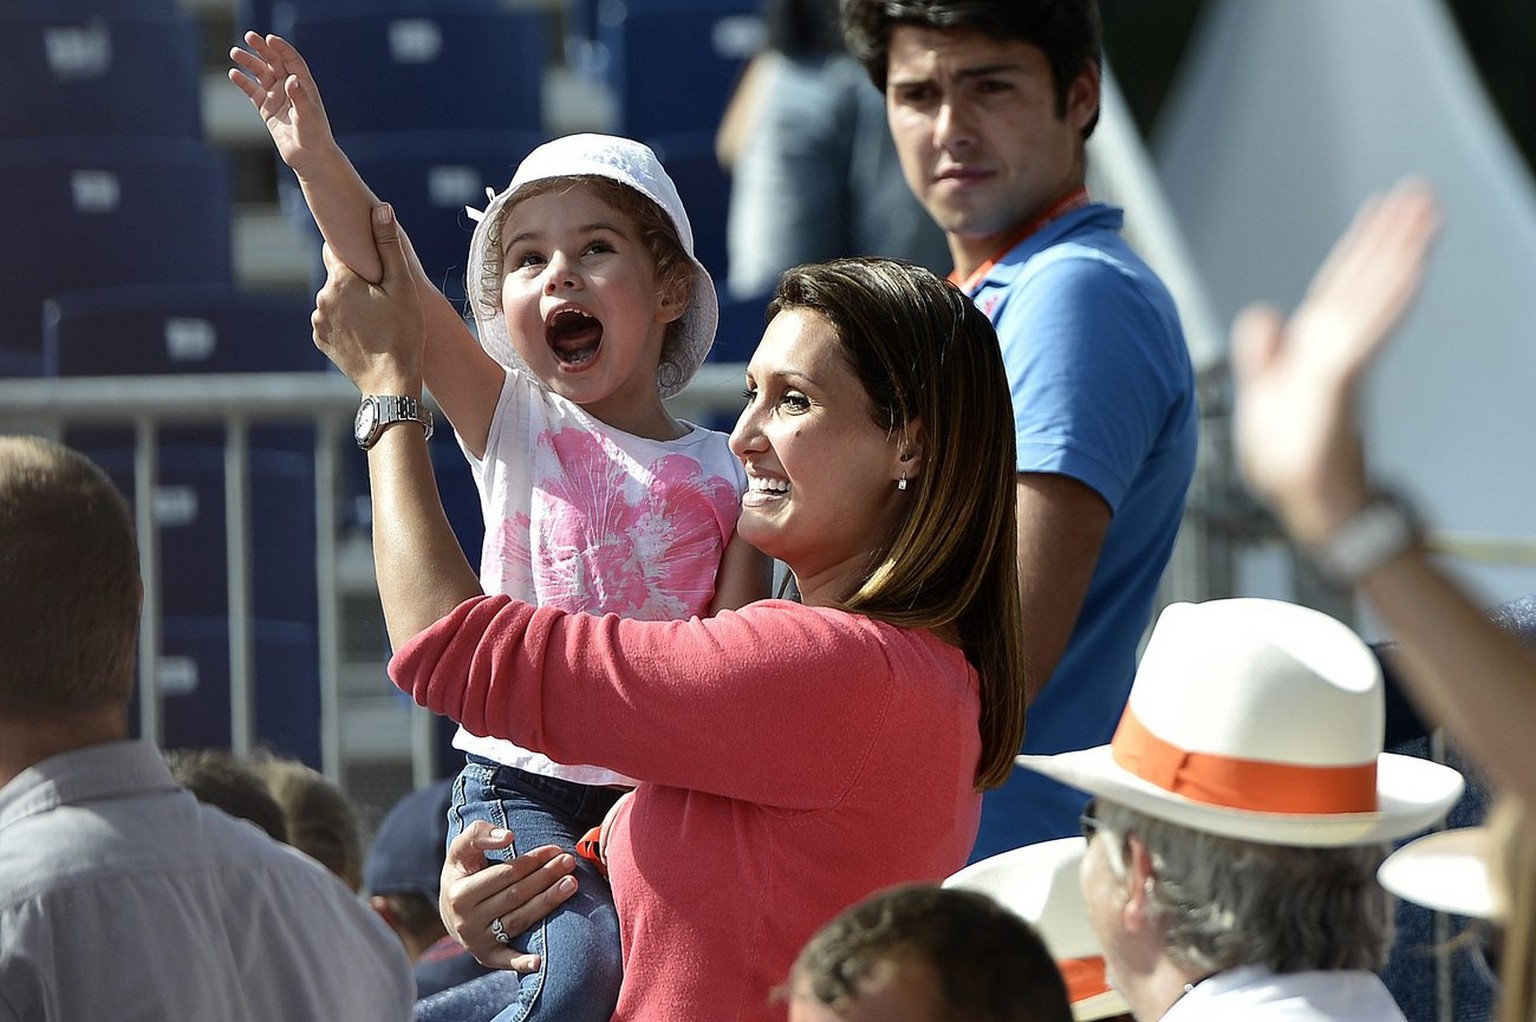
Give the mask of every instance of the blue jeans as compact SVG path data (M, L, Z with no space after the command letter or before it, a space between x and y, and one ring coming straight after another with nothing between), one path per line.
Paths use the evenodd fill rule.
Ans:
M617 917L608 883L587 860L577 857L578 893L513 941L517 951L541 956L540 970L523 976L505 971L461 987L436 996L418 1006L417 1019L481 1019L508 1022L542 1019L554 1022L608 1022L616 1005L623 968ZM448 820L450 841L476 818L513 831L515 844L504 852L489 853L495 858L507 858L550 843L572 852L578 839L599 823L623 792L612 788L587 786L533 774L471 755L456 781ZM463 1011L472 1003L479 1006L470 1014Z

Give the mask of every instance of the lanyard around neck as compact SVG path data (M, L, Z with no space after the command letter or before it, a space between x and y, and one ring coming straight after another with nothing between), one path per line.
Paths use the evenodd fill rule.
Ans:
M1028 221L1007 237L995 254L979 266L962 281L956 272L951 272L948 279L968 294L972 294L989 273L1004 256L1021 242L1040 230L1050 222L1068 213L1088 205L1090 200L1085 186L1080 186L1055 201L1040 214Z

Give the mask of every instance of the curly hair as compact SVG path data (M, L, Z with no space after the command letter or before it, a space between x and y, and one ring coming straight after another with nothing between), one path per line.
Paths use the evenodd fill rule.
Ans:
M1178 964L1207 973L1246 965L1261 965L1279 974L1315 970L1381 970L1394 937L1391 898L1376 880L1376 872L1388 851L1388 846L1305 847L1260 843L1207 834L1152 817L1101 798L1097 801L1100 833L1094 840L1105 841L1106 858L1116 876L1125 877L1124 837L1134 833L1146 846L1152 862L1150 912L1161 928L1166 955Z

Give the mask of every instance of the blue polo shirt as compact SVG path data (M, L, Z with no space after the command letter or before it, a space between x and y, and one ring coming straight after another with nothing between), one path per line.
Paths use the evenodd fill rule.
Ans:
M1133 676L1138 645L1151 613L1157 586L1172 551L1195 463L1198 425L1193 373L1176 308L1164 285L1121 238L1122 210L1092 203L1051 221L999 259L971 293L997 329L1012 391L1019 471L1062 474L1077 479L1102 496L1114 514L1074 631L1049 683L1030 708L1023 752L1046 754L1106 744L1119 721ZM1074 833L1085 796L1022 768L1002 788L986 793L974 858Z

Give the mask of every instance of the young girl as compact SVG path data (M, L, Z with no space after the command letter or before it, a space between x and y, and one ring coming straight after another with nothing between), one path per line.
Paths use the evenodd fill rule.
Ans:
M632 140L577 134L541 145L523 161L507 189L493 197L472 237L466 283L478 327L479 344L411 255L426 322L423 379L454 426L479 486L486 529L479 577L485 590L567 610L656 620L708 615L767 595L767 561L734 533L745 476L723 436L674 418L661 402L687 384L711 345L718 313L712 278L692 255L691 228L676 190L650 149ZM333 253L361 276L377 282L383 274L369 219L376 200L333 140L312 76L296 50L281 38L247 33L248 50L232 49L231 79L256 105ZM450 813L450 839L476 818L513 831L518 851L553 843L570 850L633 781L600 767L561 764L502 740L476 736L461 728L454 743L468 754ZM609 1019L621 977L617 924L607 885L583 863L577 897L522 936L499 932L496 939L541 958L538 972L519 980L509 972L489 980L501 986L489 999L482 980L473 985L480 1018ZM445 1017L463 1004L428 1013Z

